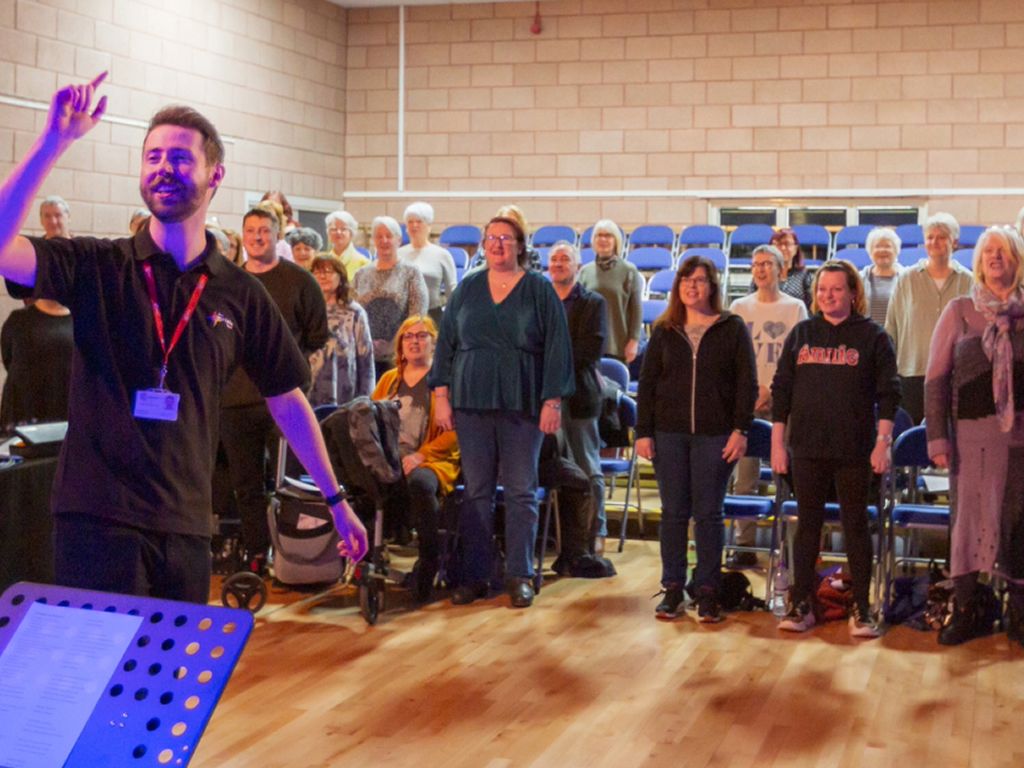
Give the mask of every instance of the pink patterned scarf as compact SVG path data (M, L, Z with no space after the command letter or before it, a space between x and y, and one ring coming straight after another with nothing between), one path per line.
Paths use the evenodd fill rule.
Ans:
M983 350L992 364L993 394L1000 431L1009 432L1013 427L1015 411L1013 388L1013 353L1010 331L1024 328L1024 288L1019 287L1004 301L999 299L984 285L975 283L972 290L972 299L975 307L985 318L987 325L982 336Z

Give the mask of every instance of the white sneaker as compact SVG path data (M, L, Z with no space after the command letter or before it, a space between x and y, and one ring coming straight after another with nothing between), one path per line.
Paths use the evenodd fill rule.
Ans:
M867 639L880 637L881 632L876 620L869 609L862 609L854 605L849 618L849 633L852 638L863 638Z
M799 603L792 606L789 611L779 622L778 627L780 630L793 632L805 632L812 628L816 622L815 614L812 607L808 601L804 600Z

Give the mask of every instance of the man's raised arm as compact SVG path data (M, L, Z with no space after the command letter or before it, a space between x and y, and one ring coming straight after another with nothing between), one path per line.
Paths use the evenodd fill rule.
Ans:
M88 84L68 86L57 91L52 98L45 128L25 156L0 187L0 275L22 285L34 285L36 273L36 259L35 252L29 241L18 234L24 224L38 191L55 164L68 147L94 127L103 116L106 106L106 96L101 98L95 108L91 109L95 91L108 75L104 71Z

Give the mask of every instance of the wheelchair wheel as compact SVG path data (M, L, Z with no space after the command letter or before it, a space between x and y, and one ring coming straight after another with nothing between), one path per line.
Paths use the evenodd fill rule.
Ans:
M250 571L240 571L227 578L223 583L221 591L222 604L226 607L243 609L255 614L264 607L267 601L268 593L266 585L261 577Z
M363 584L359 588L359 595L360 611L368 625L372 626L376 624L378 619L381 603L381 596L382 584L375 578L371 577Z

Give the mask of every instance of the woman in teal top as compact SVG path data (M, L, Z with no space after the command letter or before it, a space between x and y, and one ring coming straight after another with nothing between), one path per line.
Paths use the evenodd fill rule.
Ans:
M537 466L543 433L555 433L560 425L561 400L575 391L571 347L564 310L551 285L542 275L528 271L525 233L514 220L498 217L487 225L484 241L487 269L468 273L455 289L445 309L429 382L435 393L435 419L442 428L456 428L462 450L465 491L458 522L465 555L465 583L454 591L452 601L461 605L487 595L493 555L494 499L499 476L505 493L506 580L513 607L527 607L533 602L533 554L537 531Z

